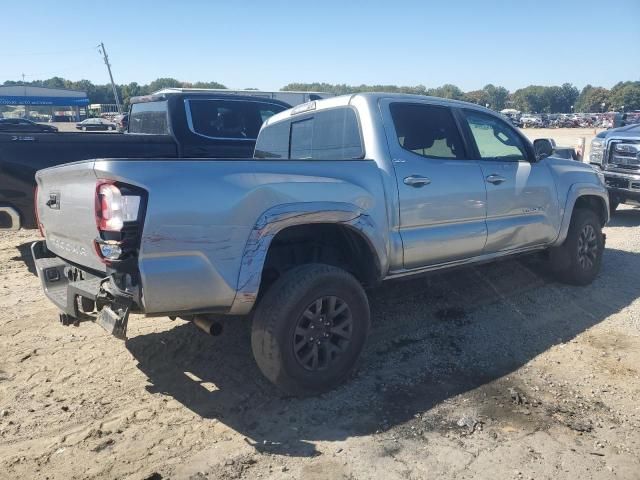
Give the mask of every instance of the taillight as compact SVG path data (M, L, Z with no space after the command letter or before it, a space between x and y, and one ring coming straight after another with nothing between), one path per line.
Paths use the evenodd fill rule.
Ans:
M96 240L96 249L100 257L107 263L127 257L137 246L139 239L138 235L131 236L131 228L126 226L134 225L139 219L141 200L139 189L125 185L120 186L110 181L102 181L97 184L96 190L95 211L96 224L100 233L100 238Z
M96 198L96 222L99 230L107 232L121 232L125 222L137 221L138 217L140 205L140 196L136 195L123 195L122 190L112 183L99 183L97 187Z

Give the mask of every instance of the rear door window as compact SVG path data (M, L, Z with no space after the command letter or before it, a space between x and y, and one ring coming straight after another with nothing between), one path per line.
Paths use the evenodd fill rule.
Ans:
M189 126L193 133L209 138L222 139L255 140L263 122L272 115L286 109L283 106L256 101L208 99L187 99L186 103Z
M391 103L390 109L398 141L401 147L423 157L445 159L464 159L466 155L463 142L452 113L449 108L435 105L404 103Z
M150 102L136 103L131 106L130 119L128 129L129 133L150 134L168 134L168 112L167 101L157 101L155 102Z

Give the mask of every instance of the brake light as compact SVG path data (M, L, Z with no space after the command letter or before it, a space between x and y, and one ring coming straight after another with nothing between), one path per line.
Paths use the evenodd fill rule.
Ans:
M124 222L122 212L122 196L120 191L114 184L104 183L98 185L97 189L96 210L96 220L99 231L109 231L118 232L122 229Z
M103 182L98 184L96 194L96 223L100 231L111 232L121 232L125 222L136 221L138 217L140 202L140 196L134 195L123 195L120 189L112 183Z
M137 247L140 240L135 227L139 219L141 202L143 192L138 188L122 184L117 184L112 181L99 181L96 187L95 208L95 214L96 224L100 233L99 237L95 241L96 252L103 262L110 266L112 261L121 260L131 254Z

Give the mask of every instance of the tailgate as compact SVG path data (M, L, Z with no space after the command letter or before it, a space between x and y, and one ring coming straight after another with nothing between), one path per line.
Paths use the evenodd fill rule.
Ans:
M98 236L95 214L96 185L97 181L93 167L95 161L84 161L46 169L36 173L36 180L38 185L37 204L37 212L44 231L47 247L53 253L70 262L96 270L105 271L105 266L99 258L95 250L94 241Z

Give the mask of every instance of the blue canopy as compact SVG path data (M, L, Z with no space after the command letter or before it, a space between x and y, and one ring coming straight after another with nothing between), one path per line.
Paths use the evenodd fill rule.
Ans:
M89 100L87 97L39 96L4 96L0 95L0 105L21 105L44 106L50 105L51 106L85 106L89 105Z

